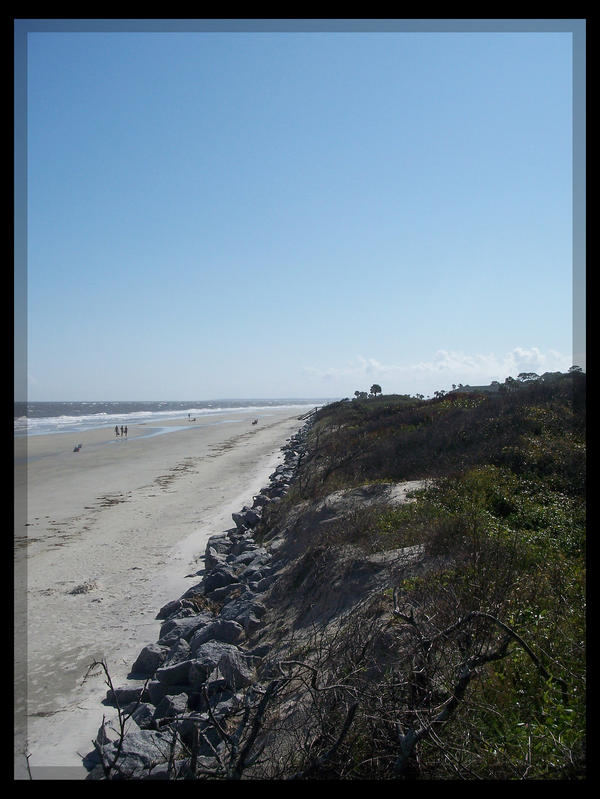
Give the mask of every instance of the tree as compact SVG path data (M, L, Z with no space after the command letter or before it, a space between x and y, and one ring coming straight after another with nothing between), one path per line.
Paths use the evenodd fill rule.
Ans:
M528 382L532 381L539 380L539 375L533 372L522 372L517 375L517 380L521 382Z
M501 387L504 392L510 392L515 391L518 387L518 381L514 378L512 376L508 376L505 380Z
M370 393L375 396L382 393L382 391L381 386L377 384L373 384L370 389Z
M568 373L580 373L583 371L581 367L577 365L574 365L569 368Z

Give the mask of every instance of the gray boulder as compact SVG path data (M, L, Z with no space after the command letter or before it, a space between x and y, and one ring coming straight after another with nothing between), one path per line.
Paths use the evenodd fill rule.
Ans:
M228 620L218 619L195 633L190 642L190 648L193 655L196 655L197 649L206 642L212 640L233 644L237 644L244 636L244 629L240 624L233 620Z
M174 695L166 695L158 704L154 713L154 720L160 720L170 718L184 714L187 710L188 697L186 693L181 693Z
M174 633L172 644L176 638L181 637L189 641L196 630L210 622L213 618L212 614L205 613L198 613L192 616L181 618L173 618L169 619L162 624L160 630L160 639L165 639L170 633Z
M155 676L158 681L165 685L187 685L189 681L190 660L185 660L174 664L157 669Z
M209 676L219 664L222 656L227 653L238 651L238 649L235 645L217 641L207 641L199 646L196 651L194 659L190 660L189 675L189 682L193 688L198 688L207 681Z
M207 570L211 570L215 568L221 564L225 563L227 555L226 553L220 553L213 548L214 547L207 546L205 553L205 566Z
M131 713L131 719L142 729L150 729L154 728L154 706L148 703L142 703Z
M152 675L163 663L167 656L169 651L168 647L162 646L156 643L151 643L143 648L138 656L131 669L131 674L138 674L146 676Z
M232 513L232 518L235 524L238 531L246 531L247 529L245 522L245 518L243 513Z
M250 587L257 593L262 593L268 590L276 578L276 575L271 575L267 576L264 576L255 583L250 584Z
M190 690L189 684L182 685L178 684L169 685L158 680L151 680L147 686L147 690L150 702L156 707L164 697L168 695L176 695Z
M158 620L165 619L170 616L181 608L181 600L174 600L165 604L159 611L155 618Z
M241 616L239 620L243 627L247 637L249 638L260 628L262 624L262 620L253 613L252 612L248 612Z
M262 508L271 502L269 497L261 493L254 497L253 508Z
M218 667L226 682L231 691L237 691L253 683L256 679L256 672L252 660L247 658L240 650L231 650L223 653L219 661Z
M259 619L263 617L266 612L266 606L258 601L254 592L247 590L243 595L226 604L221 611L221 618L227 620L236 620L241 623L240 619L249 613L253 613Z
M253 552L257 550L258 546L255 541L253 536L250 533L239 538L232 546L229 554L227 558L227 562L232 562L238 556L247 552Z
M167 666L174 665L190 658L191 656L190 644L183 638L178 638L168 651L167 657L162 665Z
M186 746L190 747L192 743L194 730L198 729L202 734L199 741L198 753L203 756L212 755L222 742L219 734L206 713L191 712L178 717L170 726L176 730L182 741Z
M248 527L252 528L256 526L260 521L262 516L260 508L249 508L244 505L242 512L244 519L244 524Z
M207 594L210 599L216 601L222 601L225 599L237 589L243 589L244 587L243 583L239 582L234 582L220 588L215 589Z
M238 580L232 567L226 564L220 564L203 578L203 582L204 590L206 594L218 589Z
M226 688L209 698L209 705L214 716L219 720L228 716L240 709L243 704L244 698L242 693L236 693Z
M118 742L111 742L102 746L101 751L105 764L115 764L111 776L124 779L131 778L135 773L147 771L160 764L168 761L172 744L172 733L163 731L147 730L132 730L124 736L119 755L117 760Z
M227 533L211 536L208 540L205 550L205 566L208 571L223 563L231 547L232 543Z
M141 701L145 696L143 686L125 686L112 689L108 689L105 702L110 705L116 706L118 704L122 708L129 704Z
M187 600L192 600L198 596L202 596L204 594L204 590L202 582L200 582L188 588L181 598L181 601L184 602Z
M116 721L108 720L103 723L98 730L95 740L96 743L100 748L109 743L118 741L121 734Z
M250 549L232 558L231 563L233 567L247 566L254 560L257 554L258 549Z

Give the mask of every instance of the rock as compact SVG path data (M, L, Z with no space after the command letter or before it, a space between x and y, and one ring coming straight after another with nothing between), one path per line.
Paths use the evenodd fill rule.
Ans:
M217 601L221 601L225 599L236 590L243 590L245 587L243 583L239 582L234 582L220 588L215 589L206 595L212 600Z
M180 693L175 695L166 695L158 704L154 713L154 719L158 720L175 717L184 714L187 710L188 697L186 693Z
M243 627L247 637L251 637L259 628L262 624L261 619L257 617L254 613L249 612L241 616L239 620Z
M244 531L247 529L245 523L245 519L243 513L233 513L232 518L235 524L238 531Z
M168 647L170 649L180 640L186 640L181 638L180 630L177 628L172 630L168 633L160 638L157 644Z
M229 534L226 532L210 536L207 541L207 546L211 546L215 548L218 552L226 552L229 547L231 543L229 538Z
M218 668L223 675L229 688L233 691L238 690L252 684L256 678L256 674L253 664L238 650L232 650L224 652L218 664Z
M120 753L110 777L126 779L131 778L137 772L149 770L161 763L168 761L172 743L172 733L163 731L145 730L140 729L127 733L123 738ZM117 753L118 741L103 745L101 749L104 760L110 764L114 763Z
M98 730L95 740L96 744L101 747L109 743L118 741L120 737L120 730L115 727L115 723L109 719L103 723Z
M144 647L138 656L131 669L131 674L138 674L146 676L152 675L164 662L169 651L167 647L154 643Z
M262 552L258 551L254 553L249 553L256 555L250 561L246 563L245 568L240 573L240 578L245 581L251 579L255 579L252 575L260 571L265 577L271 570L270 563L272 556L263 549Z
M209 698L210 707L213 707L215 703L215 697L221 696L224 692L229 691L227 682L217 665L207 677L204 687ZM199 697L199 707L202 709L206 709L206 705L204 691Z
M254 559L256 554L257 549L252 549L235 556L231 561L231 566L235 568L237 567L249 565Z
M242 579L248 583L248 587L254 592L258 593L256 587L257 583L263 578L263 575L259 569L251 567L243 571L241 575Z
M224 562L225 558L228 553L231 546L231 542L227 534L220 534L222 535L211 536L208 540L205 551L205 565L207 570L213 569L220 563Z
M277 577L274 575L268 575L270 576L265 576L258 580L258 582L251 584L250 587L258 593L265 593L272 584Z
M168 651L167 657L162 665L167 666L174 665L190 658L190 644L183 638L178 638Z
M171 665L162 667L157 670L155 675L157 680L164 685L187 685L189 681L190 660L185 660Z
M204 590L202 581L186 590L186 592L182 596L181 602L185 601L188 599L193 599L204 594Z
M105 703L115 706L118 704L121 708L131 703L141 701L145 695L143 686L125 686L107 690Z
M205 551L205 565L207 570L211 570L215 568L221 564L225 563L227 555L224 552L223 554L218 552L212 547L207 547Z
M142 703L131 713L131 719L142 729L150 729L154 728L154 706L148 703Z
M194 730L199 729L210 743L207 743L202 736L199 736L199 742L198 753L203 756L211 755L221 742L219 734L205 713L192 712L179 717L171 726L176 729L182 741L186 746L190 747L192 743Z
M219 664L221 657L228 652L239 651L235 645L217 641L207 641L199 646L196 651L194 659L190 660L189 679L192 688L197 688L207 681L209 676Z
M244 531L257 525L261 518L260 508L251 508L244 506L240 512L232 514L232 518L237 527L238 531Z
M266 494L260 493L254 497L253 504L253 508L263 508L272 501Z
M156 707L164 697L168 695L174 695L185 692L189 689L189 684L181 685L175 684L171 685L163 683L158 680L151 680L147 686L147 690L150 701Z
M198 608L191 600L196 593L202 592L199 588L194 592L194 588L190 588L180 599L163 606L156 618L164 618L168 620L187 617L198 614Z
M244 506L242 511L244 519L244 524L248 527L253 528L260 522L262 514L258 508L255 509Z
M213 714L217 719L221 719L232 714L242 707L243 703L243 694L239 693L234 693L229 690L225 690L216 695L213 699L214 704L211 703L211 709Z
M174 600L165 604L159 611L155 618L158 620L165 619L174 613L178 611L181 607L181 600Z
M228 620L218 619L196 632L190 642L190 647L194 656L199 646L211 640L234 644L238 643L244 636L244 631L242 626L234 620Z
M233 569L228 564L221 564L204 577L203 583L205 593L207 594L217 589L237 581L237 578Z
M253 536L244 536L234 543L227 558L227 562L233 562L237 556L247 552L253 552L257 550L258 546L255 542Z
M221 611L221 618L227 620L236 620L250 612L254 614L257 618L262 618L266 612L266 607L261 602L257 601L255 592L247 591L237 599L233 600L225 605Z
M159 641L175 630L177 638L181 637L189 641L196 630L210 622L213 618L212 614L206 613L199 613L192 616L176 619L170 618L161 625Z

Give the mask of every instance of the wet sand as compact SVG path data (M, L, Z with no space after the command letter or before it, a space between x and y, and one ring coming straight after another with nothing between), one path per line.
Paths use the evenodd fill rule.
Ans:
M115 439L114 428L15 439L15 778L28 778L26 753L33 778L82 779L87 775L79 756L89 753L104 713L111 718L111 710L100 703L108 689L100 672L82 682L92 661L105 659L115 685L124 685L131 666L143 645L158 640L159 622L154 618L160 607L200 580L194 573L203 567L202 557L207 537L233 527L231 514L250 502L281 459L280 447L304 423L298 418L309 409L269 409L254 427L247 413L231 412L192 422L182 419L165 424L162 430L142 424L129 426L128 437Z

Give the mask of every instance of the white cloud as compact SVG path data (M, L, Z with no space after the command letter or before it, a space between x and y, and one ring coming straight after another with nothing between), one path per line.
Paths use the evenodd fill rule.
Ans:
M341 393L351 394L355 390L367 390L373 381L379 382L386 393L429 393L439 389L449 389L451 385L460 383L473 385L488 384L493 380L503 381L509 375L515 377L521 372L534 372L541 374L547 371L566 371L572 363L571 357L553 350L544 353L537 347L517 347L501 356L494 353L471 354L458 351L438 350L431 360L406 365L400 364L385 364L373 358L357 355L355 360L344 365L323 369L307 367L303 370L305 378L316 386L319 382L326 382L330 388L337 387Z

